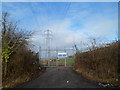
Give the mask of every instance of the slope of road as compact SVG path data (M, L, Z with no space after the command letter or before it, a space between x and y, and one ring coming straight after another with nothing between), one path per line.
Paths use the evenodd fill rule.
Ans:
M52 68L47 68L46 72L40 76L36 79L19 87L20 88L99 88L99 87L98 83L89 81L84 78L78 74L74 72L71 68L67 67L56 67Z

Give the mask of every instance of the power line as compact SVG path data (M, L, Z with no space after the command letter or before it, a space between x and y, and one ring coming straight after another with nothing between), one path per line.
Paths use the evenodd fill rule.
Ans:
M34 20L38 23L36 23L38 27L40 27L39 20L37 18L33 9L33 7L31 3L32 2L29 2L29 6L32 14L34 18Z
M65 14L65 18L67 16L71 3L70 1L66 6L65 9L66 7L65 11L66 9Z

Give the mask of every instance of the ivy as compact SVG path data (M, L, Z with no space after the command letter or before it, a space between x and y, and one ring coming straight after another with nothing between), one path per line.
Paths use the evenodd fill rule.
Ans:
M8 60L10 57L10 56L12 53L13 52L12 47L9 46L7 47L4 49L3 48L2 55L2 60L5 60L5 62L8 62Z

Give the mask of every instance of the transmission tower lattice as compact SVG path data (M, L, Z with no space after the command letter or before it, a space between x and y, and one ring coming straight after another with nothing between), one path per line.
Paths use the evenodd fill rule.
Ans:
M51 42L50 43L52 36L52 32L49 30L47 30L43 33L45 33L45 37L46 45L46 59L48 59L48 61L51 57L51 50L50 52L51 48L50 50L51 46L50 48Z

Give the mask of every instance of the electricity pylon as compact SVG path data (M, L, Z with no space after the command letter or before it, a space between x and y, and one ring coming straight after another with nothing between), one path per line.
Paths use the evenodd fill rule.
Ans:
M46 58L49 60L51 58L51 54L50 49L51 48L50 45L50 41L52 36L52 32L49 30L47 30L43 33L45 33L46 45Z

